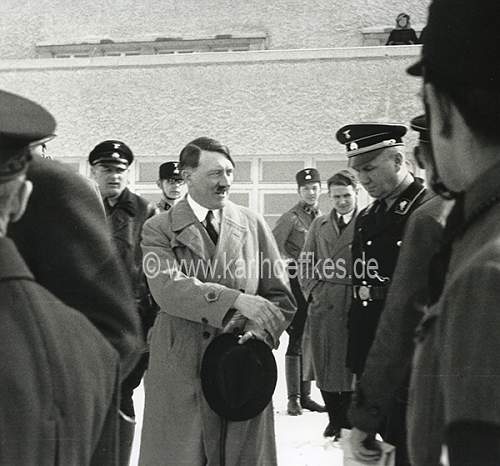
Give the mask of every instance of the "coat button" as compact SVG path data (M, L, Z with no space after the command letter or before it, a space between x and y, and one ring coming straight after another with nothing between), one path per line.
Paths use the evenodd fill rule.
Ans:
M402 245L402 241L400 240L401 241L397 241L397 243L396 243L398 247Z
M368 306L368 302L366 301L362 301L362 305L365 307Z
M366 243L366 245L370 246L371 244L372 246L372 241L370 240L369 239Z
M204 331L202 335L204 339L206 339L210 338L210 332L206 331Z
M204 317L203 318L202 316L201 321L203 324L208 324L208 319Z
M362 282L362 285L367 285L367 283L364 279Z

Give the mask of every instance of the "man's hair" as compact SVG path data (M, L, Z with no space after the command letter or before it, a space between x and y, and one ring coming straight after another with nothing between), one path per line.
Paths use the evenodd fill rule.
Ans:
M188 167L193 168L198 168L201 151L216 152L222 154L225 158L229 160L234 168L235 164L231 156L229 150L226 146L215 140L207 137L202 137L195 139L186 145L182 150L179 157L179 169L181 170Z
M432 83L439 93L443 94L451 100L457 108L473 133L489 142L500 144L500 133L499 129L500 113L500 91L496 90L475 88L469 85L464 85L447 82L426 76L426 81Z
M352 186L354 190L358 189L359 182L355 174L348 170L341 170L330 177L327 181L328 191L332 185L337 186Z

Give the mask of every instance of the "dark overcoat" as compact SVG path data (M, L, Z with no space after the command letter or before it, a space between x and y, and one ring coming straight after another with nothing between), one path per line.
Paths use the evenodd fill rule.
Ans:
M0 312L2 324L0 328L0 381L0 464L11 466L97 466L117 464L118 407L119 387L119 354L83 315L67 306L36 282L10 239L0 238Z
M500 175L500 164L497 163L472 183L465 192L464 224L452 244L451 258L442 293L437 302L428 309L417 338L410 391L410 405L408 409L408 441L411 464L417 466L440 464L441 451L446 439L446 432L451 425L462 422L485 426L484 432L497 432L500 426L500 340L499 336L500 322L500 187L498 182Z
M17 222L11 225L8 233L39 283L53 293L67 305L83 313L120 353L122 361L122 377L132 369L143 346L140 330L140 324L135 307L129 279L113 244L106 224L102 205L87 181L69 168L58 162L36 156L33 161L26 176L33 182L33 191L24 216Z

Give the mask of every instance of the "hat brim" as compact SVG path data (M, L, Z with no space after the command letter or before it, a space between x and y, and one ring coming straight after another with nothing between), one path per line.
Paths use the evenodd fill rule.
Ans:
M200 371L201 383L204 396L211 409L223 418L232 421L245 421L256 417L268 406L271 401L277 381L277 369L275 360L271 350L265 343L259 340L249 340L243 344L252 352L258 360L259 372L251 391L239 402L232 406L223 393L227 387L221 387L221 370L227 374L228 364L231 364L232 350L243 348L238 342L238 336L231 334L221 334L210 343L204 353Z
M29 145L31 148L44 144L50 141L56 137L56 134L50 134L43 138L32 142Z
M381 143L376 145L376 147L372 147L367 150L363 152L358 151L355 155L348 157L348 167L355 169L361 165L365 164L376 158L383 153L400 146L404 146L404 143L399 143L388 145Z
M420 60L409 67L406 70L409 75L418 77L423 76L423 68L424 68L422 59L420 59Z
M110 166L119 168L124 169L128 169L129 165L127 161L123 161L123 159L101 159L92 163L93 166L99 165L106 166Z

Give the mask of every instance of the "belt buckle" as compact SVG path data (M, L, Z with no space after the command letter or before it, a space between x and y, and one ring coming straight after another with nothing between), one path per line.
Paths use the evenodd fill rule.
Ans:
M367 285L363 285L358 287L358 298L364 301L369 300L371 296L371 292L370 287L366 286Z

